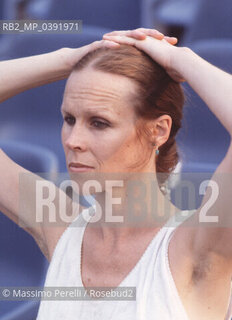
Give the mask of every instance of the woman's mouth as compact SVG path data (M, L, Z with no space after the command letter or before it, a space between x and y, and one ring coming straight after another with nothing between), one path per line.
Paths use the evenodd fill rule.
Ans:
M85 164L75 163L70 163L69 166L69 171L74 172L82 172L91 171L95 168L88 166L83 165Z

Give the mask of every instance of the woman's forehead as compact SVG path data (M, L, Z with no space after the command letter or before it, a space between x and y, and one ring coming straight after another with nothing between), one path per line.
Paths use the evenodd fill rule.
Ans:
M82 96L87 95L91 95L93 99L101 99L118 100L116 101L127 99L130 94L136 90L136 86L132 80L124 76L104 72L92 69L93 68L87 68L80 71L74 71L70 76L67 82L64 94L77 93Z
M77 114L82 113L86 115L84 116L92 116L98 114L98 113L105 116L110 118L115 116L119 116L122 114L123 110L121 106L122 105L117 104L109 103L109 101L104 103L99 101L97 102L90 99L78 99L77 95L75 99L68 97L63 101L63 102L61 107L62 111L73 114Z
M112 75L104 72L94 71L75 71L75 74L73 73L68 80L66 86L63 99L63 105L71 107L72 105L93 106L102 106L104 111L107 109L118 110L123 106L132 104L132 93L134 95L135 87L132 81L128 78L112 74Z

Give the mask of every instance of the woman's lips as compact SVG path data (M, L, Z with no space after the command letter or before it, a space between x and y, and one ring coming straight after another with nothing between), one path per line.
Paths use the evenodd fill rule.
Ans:
M69 167L69 171L74 172L85 172L93 170L95 168L89 167L78 167L70 165Z

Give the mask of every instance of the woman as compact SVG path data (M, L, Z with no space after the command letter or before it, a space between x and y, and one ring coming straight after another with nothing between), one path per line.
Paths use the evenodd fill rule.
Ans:
M132 31L121 31L105 35L103 41L78 49L63 49L48 54L0 63L2 77L0 89L1 101L29 88L68 77L61 109L64 120L62 131L62 140L68 169L73 182L82 187L92 177L100 182L91 193L97 198L93 213L81 206L71 225L82 229L61 227L57 210L55 226L48 226L45 221L35 224L31 223L35 197L31 185L38 178L15 164L1 150L0 157L1 169L0 210L17 223L19 215L18 206L23 197L23 211L19 214L25 228L35 239L43 252L51 262L44 286L121 287L136 287L136 301L42 301L37 319L117 319L229 319L231 314L230 298L232 265L231 236L230 229L206 224L209 228L198 228L206 204L211 194L208 187L200 208L187 212L187 220L175 224L177 215L181 214L177 208L167 200L159 188L165 181L178 160L175 142L175 137L181 125L183 97L179 82L186 80L201 97L230 133L232 133L232 115L231 76L206 62L189 49L175 47L176 39L166 37L154 30L140 29ZM228 226L231 203L230 197L231 183L220 178L219 173L230 173L232 168L232 143L225 157L217 169L213 177L220 191L214 205L208 208L207 216L218 216L223 226ZM131 197L130 192L134 176L138 176L146 192L140 202L140 209L130 206ZM30 178L24 185L23 191L19 194L18 174L22 172L28 173ZM164 204L169 202L168 218L161 223L158 217L166 214ZM135 224L137 211L144 214L146 206L146 217ZM118 173L123 183L106 183L108 178L115 180ZM120 202L112 203L112 186ZM72 201L67 198L68 204L67 211L71 211ZM150 204L155 194L155 210ZM80 193L86 193L80 188Z

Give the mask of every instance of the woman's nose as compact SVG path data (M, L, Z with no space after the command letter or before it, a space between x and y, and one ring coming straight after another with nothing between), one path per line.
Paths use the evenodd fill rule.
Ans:
M83 127L79 126L74 126L69 134L66 138L65 140L65 144L68 148L73 149L86 150L87 144L86 137L84 132Z

